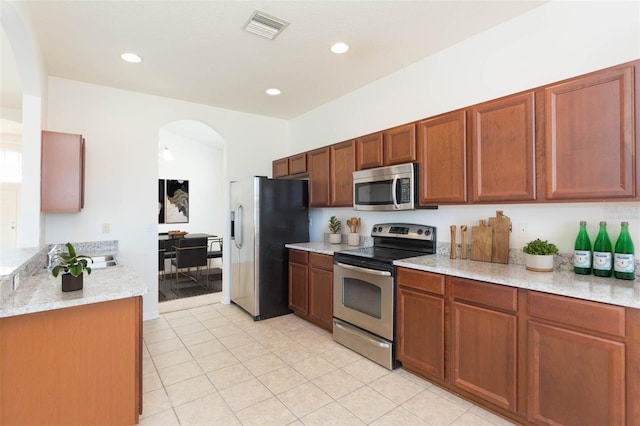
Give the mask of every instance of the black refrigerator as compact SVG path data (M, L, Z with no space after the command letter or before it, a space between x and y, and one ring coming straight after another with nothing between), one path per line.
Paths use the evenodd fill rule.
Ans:
M256 320L260 320L290 313L288 306L288 250L285 243L309 242L308 187L308 180L269 179L265 177L254 177L245 181L231 181L230 186L231 213L230 274L230 287L231 301L244 309Z

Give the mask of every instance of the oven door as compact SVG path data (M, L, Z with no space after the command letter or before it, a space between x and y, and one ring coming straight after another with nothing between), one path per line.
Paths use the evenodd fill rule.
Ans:
M333 308L335 317L388 340L393 342L394 332L394 279L391 272L371 269L346 264L339 262L334 265L334 299Z

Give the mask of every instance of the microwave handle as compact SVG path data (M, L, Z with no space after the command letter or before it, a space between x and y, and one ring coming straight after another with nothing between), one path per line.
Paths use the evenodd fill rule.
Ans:
M399 209L399 205L397 199L397 193L398 175L395 175L393 179L392 187L391 192L392 190L392 199L395 209Z

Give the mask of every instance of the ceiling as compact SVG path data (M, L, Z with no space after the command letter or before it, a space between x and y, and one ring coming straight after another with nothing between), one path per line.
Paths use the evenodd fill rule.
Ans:
M27 5L49 75L283 119L291 119L461 41L539 6L545 1L514 0L382 1L214 1L175 0L171 1L30 1ZM275 39L269 40L241 30L256 9L289 22L289 26ZM2 59L2 106L15 101L16 81L12 80L3 40ZM352 48L343 55L332 54L328 48L336 41L346 41ZM140 64L126 63L119 58L124 51L135 52L144 59ZM266 96L265 89L276 86L283 92L279 97Z

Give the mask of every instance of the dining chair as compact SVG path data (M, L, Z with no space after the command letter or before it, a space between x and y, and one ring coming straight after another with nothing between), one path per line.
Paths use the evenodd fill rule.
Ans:
M208 248L207 255L208 263L207 268L210 269L210 260L218 258L222 259L223 243L222 237L213 236L208 238Z
M208 249L207 242L207 237L201 238L183 238L177 239L173 247L175 254L175 258L171 260L172 268L175 268L175 289L171 288L173 292L179 295L179 278L180 274L188 278L207 290L208 288L208 262L207 253ZM206 268L206 277L204 286L199 280L202 266ZM196 268L196 278L188 274L192 268ZM187 269L187 273L181 272L181 270Z

